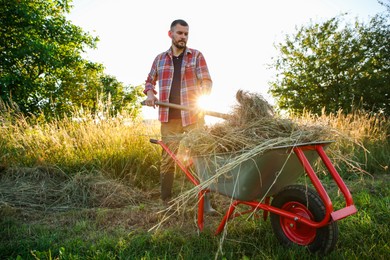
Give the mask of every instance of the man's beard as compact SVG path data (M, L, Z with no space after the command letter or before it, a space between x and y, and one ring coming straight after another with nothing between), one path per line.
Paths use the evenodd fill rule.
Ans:
M178 48L178 49L182 49L186 48L186 42L179 42L173 41L174 46ZM184 45L180 45L180 43L184 43Z

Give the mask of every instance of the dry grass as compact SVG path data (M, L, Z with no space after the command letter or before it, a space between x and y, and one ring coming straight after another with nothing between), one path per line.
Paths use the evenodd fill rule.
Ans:
M0 119L0 168L17 167L26 167L30 168L41 167L59 168L68 175L79 173L101 172L113 179L118 179L128 181L139 186L156 183L159 178L153 178L158 170L154 165L160 154L160 148L149 143L149 137L158 138L159 130L157 125L146 125L140 120L125 112L114 117L110 117L103 114L76 113L71 117L58 120L47 121L36 117L24 117L13 110L0 107L1 114Z
M61 211L79 208L93 208L97 207L112 208L116 208L125 207L131 205L137 205L145 201L148 196L146 192L141 192L138 188L126 186L118 181L107 178L99 173L81 173L71 176L64 173L59 169L55 168L41 167L30 168L24 167L17 167L15 168L9 168L1 173L0 178L0 204L7 205L12 207L35 210L54 211Z

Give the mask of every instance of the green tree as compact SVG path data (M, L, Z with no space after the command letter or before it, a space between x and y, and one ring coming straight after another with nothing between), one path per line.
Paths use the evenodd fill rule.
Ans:
M11 100L17 104L22 112L28 114L38 114L42 112L47 116L61 116L72 111L78 107L89 108L92 112L96 107L97 98L101 93L105 96L110 95L112 100L115 100L115 110L125 107L127 101L132 101L130 97L135 93L124 93L124 86L113 77L104 74L104 67L100 64L83 59L82 55L87 49L96 48L98 37L93 37L66 19L65 14L69 12L71 1L65 0L0 0L0 97L6 102Z
M270 93L275 97L280 108L299 113L306 109L318 114L325 107L327 112L335 112L340 109L347 112L356 107L375 112L381 111L390 115L390 30L388 17L379 13L366 24L356 20L354 24L345 23L342 15L319 24L312 24L297 29L295 34L286 36L284 43L279 43L276 47L280 53L271 66L277 70L276 79L270 83Z
M140 99L144 96L143 92L144 88L142 85L136 86L128 85L130 86L124 86L122 82L117 81L115 77L109 75L105 75L99 78L103 87L103 88L100 100L105 100L109 101L107 105L107 109L111 116L115 115L119 110L124 109L131 112L135 118L140 112L141 105L140 104Z

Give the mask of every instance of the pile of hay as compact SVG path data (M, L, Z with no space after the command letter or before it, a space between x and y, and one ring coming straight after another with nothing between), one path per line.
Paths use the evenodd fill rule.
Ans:
M288 119L284 119L275 115L273 108L260 94L250 93L241 90L237 92L236 97L238 104L234 108L228 120L203 129L197 129L192 131L182 139L181 145L190 149L192 155L200 155L231 152L246 150L256 149L259 145L265 148L271 148L275 146L330 140L332 136L332 132L329 127L318 125L309 124L303 125Z
M23 167L4 169L0 175L0 205L8 205L15 208L19 208L37 210L61 211L76 208L93 208L97 207L114 208L122 207L132 205L137 205L146 198L138 189L128 187L114 180L108 179L100 174L78 174L74 176L70 176L55 168L45 167L24 168Z

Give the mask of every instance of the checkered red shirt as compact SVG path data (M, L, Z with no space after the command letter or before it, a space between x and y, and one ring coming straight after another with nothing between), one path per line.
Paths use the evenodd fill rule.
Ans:
M183 59L181 70L181 75L182 79L181 84L181 105L186 106L195 106L197 97L201 95L204 92L208 92L211 90L212 82L205 59L202 53L194 49L186 48ZM174 70L172 49L170 48L169 50L158 55L154 61L146 81L144 93L146 94L148 90L153 90L154 94L158 94L155 87L158 80L159 88L159 101L164 102L169 102L169 98L173 77ZM197 122L198 117L196 113L182 110L181 113L183 127ZM168 122L169 108L160 106L159 109L159 114L158 119L162 122Z

